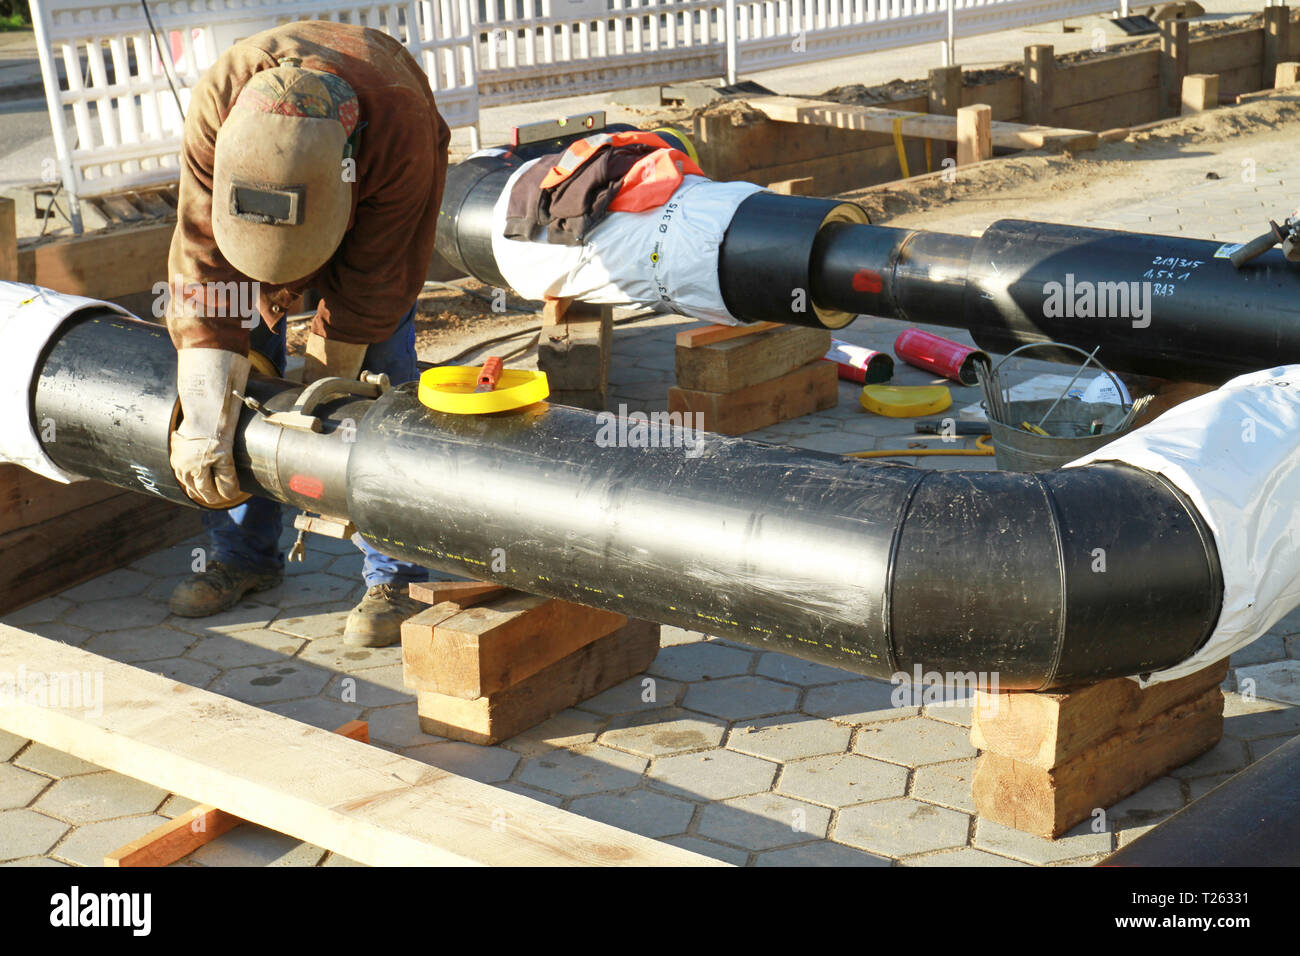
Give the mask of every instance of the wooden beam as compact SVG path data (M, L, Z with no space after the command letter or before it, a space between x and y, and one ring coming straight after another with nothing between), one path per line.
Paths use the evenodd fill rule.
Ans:
M1300 63L1294 62L1280 62L1276 67L1273 88L1282 89L1300 84Z
M1187 20L1166 20L1160 22L1159 71L1160 113L1162 117L1179 116L1183 76L1187 76L1190 51L1188 25Z
M23 691L0 699L0 728L175 793L199 795L229 813L361 862L376 865L663 865L718 865L712 859L560 810L400 755L339 737L280 715L0 624L0 675L62 674L92 675L103 690L82 708L59 707Z
M962 107L957 113L957 165L962 166L992 158L993 148L991 129L991 107L980 104Z
M745 98L747 103L774 121L892 134L896 121L903 136L958 142L958 122L956 117L935 115L782 96L755 96ZM1076 150L1096 148L1096 134L1091 131L1019 124L999 121L990 123L992 145L1012 149L1030 149L1056 145Z
M105 856L104 861L105 867L161 867L174 863L247 821L211 805L201 804ZM367 722L353 720L335 730L335 734L369 744L369 731Z
M1056 64L1053 44L1035 44L1024 47L1024 59L1022 95L1022 118L1025 123L1046 125L1053 122L1054 106L1054 78L1056 71Z
M503 586L479 581L450 582L446 581L415 582L408 586L408 594L414 599L433 605L445 602L452 602L463 608L491 599L502 594L508 589Z
M17 281L19 277L19 268L16 223L16 205L14 199L7 197L0 197L0 281Z
M724 393L728 393L785 375L824 356L831 346L831 334L828 330L782 325L774 329L709 345L675 349L676 386L688 389Z
M150 291L155 283L166 280L167 260L174 223L114 229L25 245L19 249L19 280L63 292L100 298L113 298Z
M703 430L732 435L739 435L780 422L832 407L838 402L838 378L835 364L820 358L785 375L727 393L690 389L673 386L668 389L669 412L700 414L703 418L698 420Z
M1189 74L1184 77L1181 98L1181 111L1183 115L1198 113L1217 108L1219 104L1219 76L1215 74Z
M1275 78L1278 65L1287 60L1290 53L1290 9L1286 6L1266 6L1263 11L1264 22L1263 35L1263 50L1260 88L1267 88L1270 81Z
M782 327L781 323L759 322L750 324L730 326L726 325L712 325L690 328L678 332L675 337L675 345L680 348L694 348L754 334Z

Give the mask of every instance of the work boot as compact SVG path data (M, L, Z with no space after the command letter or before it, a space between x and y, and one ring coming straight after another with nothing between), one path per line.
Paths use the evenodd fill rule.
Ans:
M282 584L283 570L253 571L219 561L211 561L204 572L195 573L178 584L170 595L169 608L173 614L191 618L205 617L233 607L247 593L264 591Z
M351 646L372 647L390 646L400 640L402 623L422 610L427 605L408 596L404 585L380 584L369 588L362 600L350 613L345 626L344 643Z

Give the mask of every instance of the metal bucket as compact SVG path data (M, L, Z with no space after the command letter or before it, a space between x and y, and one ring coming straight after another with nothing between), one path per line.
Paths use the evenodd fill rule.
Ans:
M1005 424L990 417L988 423L993 439L996 463L1000 469L1030 472L1057 468L1105 445L1122 434L1118 429L1128 411L1125 407L1111 403L1086 403L1073 398L1060 401L1041 427L1052 434L1048 437L1039 436L1016 426ZM1015 422L1027 421L1037 424L1053 403L1052 399L1009 403L1006 408L1009 419ZM1092 422L1101 420L1102 434L1090 434Z

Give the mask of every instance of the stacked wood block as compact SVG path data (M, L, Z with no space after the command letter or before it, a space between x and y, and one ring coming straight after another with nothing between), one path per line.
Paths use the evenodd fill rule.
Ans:
M732 435L738 435L834 406L839 398L836 365L823 359L832 338L827 330L760 322L752 326L710 326L686 330L677 334L676 355L676 386L669 388L669 412L701 414L703 430Z
M1066 693L976 693L971 740L981 751L971 787L979 816L1047 838L1055 838L1080 822L1215 746L1223 734L1223 696L1219 686L1228 671L1226 659L1189 676L1144 688L1123 677Z
M547 374L550 390L549 399L555 403L596 410L605 410L612 343L612 307L577 302L567 299L547 299L543 311L543 326L539 334L538 355L538 368Z
M432 605L402 625L404 684L417 691L417 708L422 729L428 733L478 744L492 744L514 736L561 711L644 671L659 651L660 625L644 621L630 621L623 615L476 582L411 585L411 595Z
M0 613L6 612L106 572L200 532L200 512L142 494L129 492L93 480L64 485L34 474L17 465L0 465ZM188 561L176 571L189 571Z

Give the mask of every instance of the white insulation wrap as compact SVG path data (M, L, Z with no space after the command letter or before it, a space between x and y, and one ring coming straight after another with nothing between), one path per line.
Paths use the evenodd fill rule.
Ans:
M1240 375L1213 392L1178 405L1149 424L1066 466L1073 467L1093 461L1118 460L1164 476L1192 500L1214 535L1224 578L1223 607L1214 633L1196 655L1173 667L1150 674L1143 684L1177 679L1192 673L1250 644L1300 603L1300 441L1300 364Z
M740 182L720 183L689 174L665 205L644 212L612 212L592 230L581 247L546 243L544 232L531 242L506 239L504 233L507 206L515 181L538 160L524 164L511 176L494 208L492 246L497 265L509 285L524 298L575 298L602 304L639 304L723 324L740 324L725 308L718 280L718 251L727 228L740 203L762 187Z
M16 464L43 476L64 483L83 479L66 472L49 459L40 443L30 411L31 390L42 352L51 337L69 316L90 306L106 308L127 315L131 314L119 306L97 300L54 292L31 285L13 282L0 282L0 379L0 461Z

